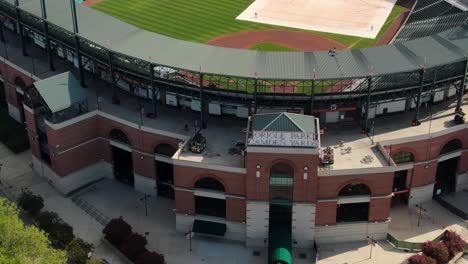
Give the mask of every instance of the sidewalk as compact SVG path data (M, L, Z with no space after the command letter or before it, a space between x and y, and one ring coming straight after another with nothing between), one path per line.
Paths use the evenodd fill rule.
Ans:
M399 240L403 240L409 242L423 242L434 239L441 235L446 230L451 230L457 232L464 240L468 241L468 222L453 214L434 200L422 204L422 207L427 210L422 212L420 222L418 227L419 209L415 207L411 208L405 205L399 205L392 208L390 213L391 219L388 232L393 236Z
M189 242L184 235L175 232L175 215L172 210L174 206L174 201L157 197L148 198L148 216L145 216L144 204L139 200L144 196L132 188L110 179L103 180L71 197L64 197L58 192L44 179L33 172L30 166L31 162L31 152L27 151L18 155L15 155L0 143L0 164L3 164L0 174L1 181L6 187L6 194L11 198L15 199L20 193L22 188L28 187L33 193L41 195L44 199L45 209L56 212L68 223L74 228L75 235L95 245L94 256L107 259L111 264L125 264L107 245L101 242L103 225L92 217L98 215L104 218L110 219L121 216L132 226L134 231L144 235L147 231L148 249L156 251L165 255L167 264L245 264L267 264L267 250L261 251L261 256L253 256L253 250L245 247L243 243L229 242L222 239L213 239L195 236L192 240L192 251L189 251ZM86 203L89 215L76 204L78 200L82 203Z
M3 164L0 174L1 181L5 187L4 190L8 198L15 200L21 192L21 188L29 188L33 193L41 195L44 199L44 206L43 211L48 210L57 212L61 218L72 226L74 230L74 234L88 242L93 243L95 247L94 256L104 258L112 264L125 264L106 245L101 243L101 231L103 227L86 214L72 202L70 198L65 198L59 193L42 178L34 174L30 166L31 162L31 152L27 151L17 155L15 155L7 149L4 145L0 143L0 164Z

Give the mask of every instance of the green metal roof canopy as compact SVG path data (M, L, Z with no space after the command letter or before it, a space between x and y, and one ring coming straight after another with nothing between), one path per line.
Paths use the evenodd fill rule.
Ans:
M81 87L78 80L70 72L66 72L34 83L37 90L53 114L68 108L77 103L81 103L87 99L87 95L85 90Z
M291 113L285 112L280 113L262 114L257 114L253 116L252 121L252 130L256 131L277 131L300 132L315 132L315 121L313 116L308 116L300 114Z
M77 5L78 26L80 31L79 36L115 52L160 65L195 72L202 71L207 74L274 80L310 80L314 78L318 80L328 80L349 79L417 71L423 68L431 68L468 59L468 25L451 29L441 33L407 42L390 45L360 49L344 50L338 50L335 57L330 56L326 51L310 52L267 52L217 47L208 45L179 40L143 30L85 6ZM72 20L70 14L70 1L58 0L46 0L46 6L48 13L48 22L72 32ZM41 18L40 1L24 0L20 2L20 9ZM13 4L15 0L0 0L0 2Z

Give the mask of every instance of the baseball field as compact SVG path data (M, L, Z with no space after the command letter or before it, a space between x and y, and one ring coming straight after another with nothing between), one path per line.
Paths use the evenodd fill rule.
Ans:
M253 22L235 19L236 17L252 4L253 0L131 0L104 0L90 5L95 9L143 29L179 39L201 43L206 43L222 37L244 32L271 30L305 33L327 39L332 43L340 43L339 48L361 48L375 45L396 19L405 11L404 0L400 0L396 3L375 39L366 38L322 32L302 30ZM244 48L259 50L286 51L305 50L287 43L272 41L259 41L259 43L251 43L250 46Z

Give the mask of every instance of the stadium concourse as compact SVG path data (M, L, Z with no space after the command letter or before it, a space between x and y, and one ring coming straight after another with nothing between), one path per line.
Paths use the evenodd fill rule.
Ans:
M414 35L402 32L408 40L389 45L364 49L305 52L260 52L230 49L185 42L141 30L84 7L77 8L80 16L88 15L89 20L73 24L61 14L49 14L51 22L36 19L41 10L39 3L31 2L19 7L7 1L0 0L0 11L6 20L1 29L1 95L11 116L26 126L30 142L34 170L65 196L102 179L147 194L172 205L173 227L178 234L197 233L197 237L206 236L241 242L255 253L266 252L271 263L291 263L303 258L314 262L316 247L333 243L365 241L369 238L384 241L388 236L392 210L409 211L422 204L433 203L468 189L468 124L464 122L464 113L468 113L467 89L468 55L468 24L454 13L451 26L434 26L435 17L423 28L411 23ZM288 81L303 85L294 94L260 89L267 84L280 85ZM119 26L120 35L96 31L102 26ZM67 3L57 1L54 10L67 10ZM421 13L424 6L412 11L425 20ZM112 45L105 45L106 37L113 37ZM343 88L328 92L340 82Z

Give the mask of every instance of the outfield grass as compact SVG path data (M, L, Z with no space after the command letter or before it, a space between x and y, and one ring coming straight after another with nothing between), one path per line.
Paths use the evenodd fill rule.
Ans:
M351 46L356 48L372 46L377 42L379 38L388 28L394 20L405 8L398 3L405 0L399 0L395 6L381 31L379 33L379 37L375 39L369 39L351 36L320 32L308 31L238 20L234 19L254 1L252 0L135 0L106 0L91 6L100 11L108 14L140 28L183 40L204 43L216 37L239 32L253 30L276 29L286 29L296 31L303 31L327 37L335 40L347 46ZM270 48L270 45L260 47Z
M299 51L298 49L292 48L274 43L266 42L260 42L262 43L258 43L248 49L252 50L271 51Z

